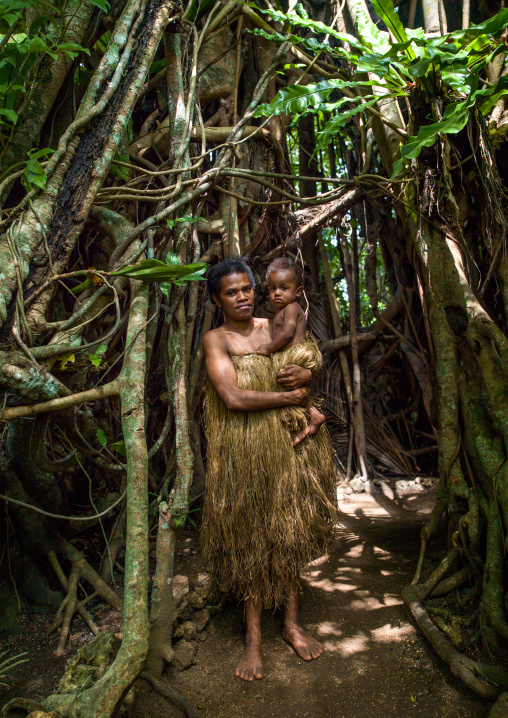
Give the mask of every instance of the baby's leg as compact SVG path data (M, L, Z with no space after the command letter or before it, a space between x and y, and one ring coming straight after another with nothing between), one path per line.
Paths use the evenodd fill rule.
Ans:
M317 431L324 422L325 424L325 417L317 408L313 406L309 406L308 410L310 417L310 421L309 426L311 430L309 433L311 435L317 432Z
M316 433L320 427L325 421L325 417L315 406L309 406L308 411L310 420L308 425L295 436L293 440L293 446L295 446L301 442L305 438Z

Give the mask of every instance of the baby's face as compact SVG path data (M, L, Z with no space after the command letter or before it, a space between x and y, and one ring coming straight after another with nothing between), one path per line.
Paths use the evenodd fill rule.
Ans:
M267 279L270 301L277 309L281 309L293 302L303 293L303 286L298 286L295 274L291 269L280 269L271 271Z

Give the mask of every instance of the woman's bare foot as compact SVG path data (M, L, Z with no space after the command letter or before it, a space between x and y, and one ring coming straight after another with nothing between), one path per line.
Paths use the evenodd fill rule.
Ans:
M250 681L263 678L263 657L261 645L260 643L252 643L246 647L244 654L236 670L235 675L243 680Z
M285 624L282 634L284 639L291 644L298 655L304 660L309 661L317 658L322 654L323 650L322 644L308 634L298 625L286 626Z
M299 443L306 437L315 434L321 426L325 421L325 416L314 407L310 407L308 408L310 420L308 425L294 437L293 442L293 447Z

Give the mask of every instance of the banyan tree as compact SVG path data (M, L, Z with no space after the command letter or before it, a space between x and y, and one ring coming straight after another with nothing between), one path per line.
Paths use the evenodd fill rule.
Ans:
M259 285L258 312L266 312L262 275L271 258L288 253L304 264L310 326L325 353L325 369L318 381L333 440L338 471L359 490L375 491L379 475L439 471L440 484L434 509L424 528L413 582L403 596L417 623L438 653L471 689L494 699L508 684L495 659L508 637L506 555L508 526L508 284L506 181L508 11L501 0L341 0L220 1L136 0L5 0L0 9L0 369L2 440L0 448L1 540L26 575L36 575L51 595L58 583L66 594L53 627L60 627L57 651L63 654L76 612L96 632L81 587L125 614L122 642L110 667L95 684L47 698L46 709L77 717L114 715L142 671L157 683L170 656L175 609L172 584L175 543L193 502L199 503L206 478L206 446L200 423L205 372L200 339L218 320L201 281L207 265L229 256L247 256ZM457 649L455 626L466 621L486 658L479 664ZM102 543L102 561L93 565L71 540L94 528ZM440 564L422 574L427 543L444 521L447 526ZM153 583L149 597L148 537L158 525ZM123 589L111 580L121 547L125 546ZM0 564L1 579L16 583L11 561ZM432 609L432 596L445 596L445 609Z

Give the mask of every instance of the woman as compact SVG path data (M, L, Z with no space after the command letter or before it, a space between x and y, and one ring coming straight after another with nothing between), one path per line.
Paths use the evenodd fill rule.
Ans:
M336 515L336 496L334 472L326 429L322 427L314 436L307 436L307 414L302 407L306 402L311 373L320 370L321 356L314 341L310 339L266 357L256 353L257 347L271 340L270 320L253 317L254 283L252 273L243 260L225 260L211 269L208 278L208 288L213 301L224 311L224 325L205 334L203 344L209 379L206 407L206 429L208 440L208 471L201 542L204 553L211 561L212 571L221 589L232 593L245 601L247 626L245 653L236 671L238 677L249 681L263 676L260 618L263 606L284 605L283 636L304 660L318 658L323 649L320 643L303 631L298 621L298 577L305 565L325 552L333 534ZM300 442L293 448L295 435Z

